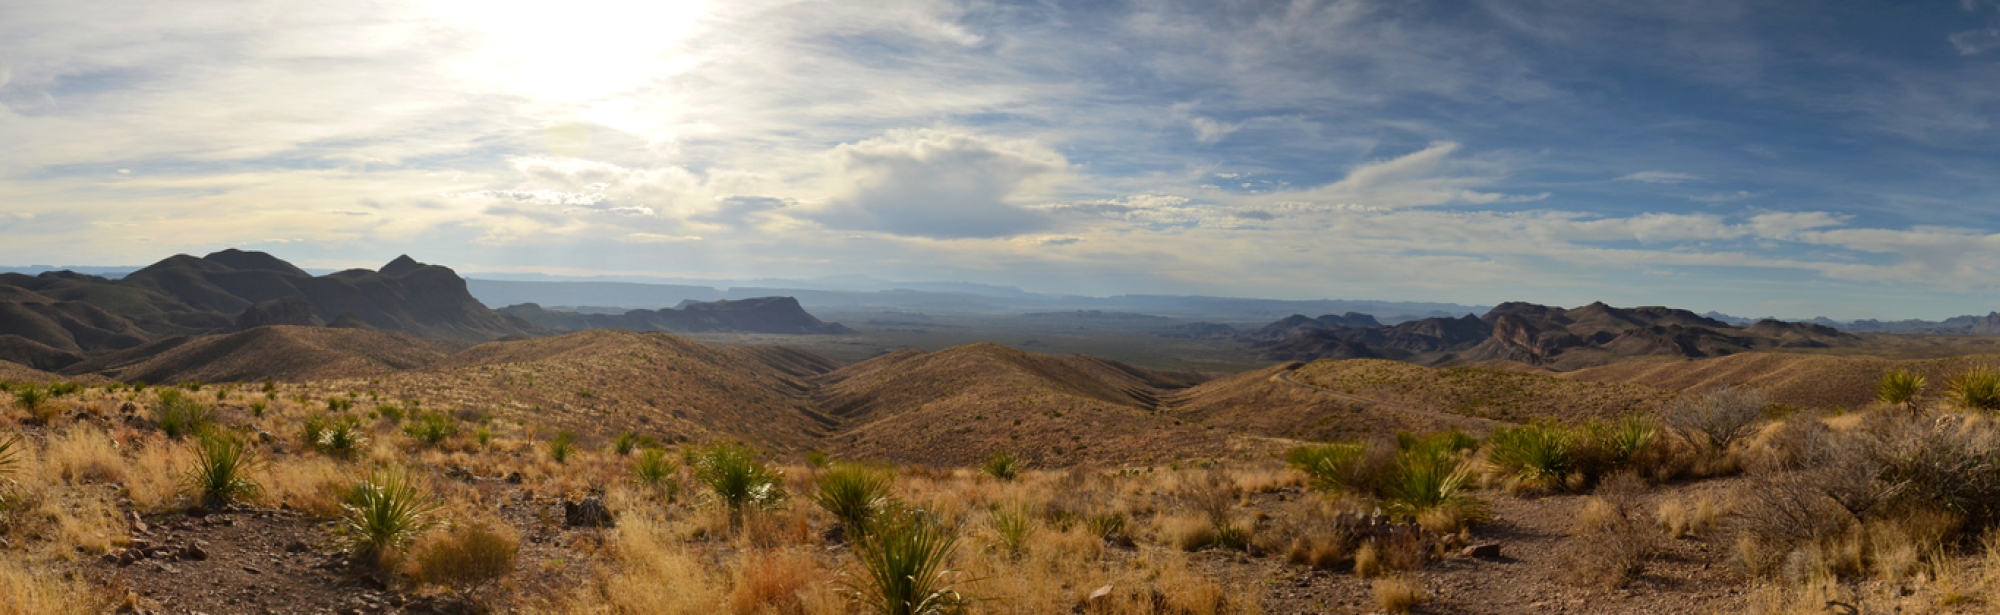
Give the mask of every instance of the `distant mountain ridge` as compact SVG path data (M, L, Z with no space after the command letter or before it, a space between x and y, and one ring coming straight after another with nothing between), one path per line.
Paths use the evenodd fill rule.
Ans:
M201 257L175 255L115 280L61 270L33 275L0 273L0 358L40 369L59 369L91 356L138 347L176 337L216 335L268 325L338 326L465 342L480 342L508 336L546 334L548 330L487 308L467 291L465 280L447 267L425 264L403 255L376 271L353 269L316 277L267 253L228 249Z
M1564 370L1598 365L1633 356L1713 357L1760 349L1825 347L1853 343L1859 338L1824 325L1765 320L1744 328L1685 310L1662 307L1615 308L1600 302L1572 309L1517 302L1500 304L1482 316L1422 319L1389 326L1371 325L1365 315L1325 316L1315 319L1296 314L1243 337L1267 360L1310 360L1324 358L1384 358L1432 365L1504 360Z
M533 303L509 306L499 311L555 331L579 331L591 329L618 329L638 331L694 332L727 331L784 334L836 334L852 332L841 324L824 322L806 312L796 299L789 297L761 297L748 299L701 302L689 300L674 308L654 310L632 310L619 314L608 314L549 310Z

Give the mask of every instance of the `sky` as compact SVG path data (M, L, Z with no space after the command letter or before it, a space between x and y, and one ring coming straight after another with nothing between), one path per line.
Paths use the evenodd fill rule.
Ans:
M609 2L362 1L337 3L0 0L0 264L130 265L233 247L267 251L306 267L378 267L400 253L467 272L793 278L862 274L897 280L953 280L1095 296L1130 293L1559 304L1667 305L1753 316L1934 319L2000 308L2000 2L1990 0L1867 3L1494 1L1178 2Z

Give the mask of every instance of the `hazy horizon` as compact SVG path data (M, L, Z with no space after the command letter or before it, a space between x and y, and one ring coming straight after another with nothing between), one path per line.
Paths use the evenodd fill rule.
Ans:
M376 268L402 253L470 273L740 279L868 275L888 280L965 282L1086 296L1146 294L1429 302L1660 305L1741 315L1932 320L1999 309L2000 101L2000 2L1963 0L1814 7L1695 2L1632 7L1586 3L1117 3L1076 7L1013 3L577 2L544 8L447 1L347 5L124 3L0 5L0 221L0 262L138 265L230 247L262 250L311 269Z

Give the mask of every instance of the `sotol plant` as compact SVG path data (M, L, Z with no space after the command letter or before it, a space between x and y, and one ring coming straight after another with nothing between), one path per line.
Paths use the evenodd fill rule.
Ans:
M1900 407L1907 411L1914 411L1916 403L1927 383L1926 377L1919 373L1901 369L1886 372L1876 386L1876 397L1879 402Z
M1004 451L999 451L991 455L982 466L982 470L990 476L1003 481L1012 481L1017 477L1022 468L1022 463L1020 459L1011 453Z
M242 439L232 432L217 428L202 431L195 443L196 464L186 477L189 486L204 507L219 508L235 500L251 496L257 492L259 485L248 478L255 462L254 452L246 446Z
M414 422L404 428L405 433L425 446L437 446L458 433L460 428L457 420L449 414L438 412L425 413Z
M433 524L431 517L440 507L431 494L410 471L399 469L383 469L375 472L349 489L344 498L346 538L352 551L358 555L373 557L402 549Z
M214 412L213 408L199 402L177 389L161 389L153 406L155 418L161 429L171 438L178 438L187 435L193 435L205 429L214 419Z
M865 577L850 585L850 591L873 612L883 615L920 615L956 611L968 601L955 590L950 578L954 574L945 567L957 545L958 533L955 529L921 512L898 515L882 523L876 531L857 545L856 556L866 573Z
M817 478L810 499L842 522L848 536L856 538L866 535L875 518L888 504L893 477L889 471L856 465L840 465L821 473Z
M670 500L678 494L680 484L676 479L679 469L679 464L669 457L664 449L650 448L642 451L639 458L634 462L633 471L635 478L639 484L659 491Z
M1988 367L1976 367L1959 374L1949 382L1949 391L1952 401L1964 408L1989 412L2000 411L2000 373Z
M758 460L756 451L743 445L724 443L707 448L694 454L695 476L713 491L730 509L732 525L740 525L746 507L774 505L784 498L780 474Z
M550 459L558 463L565 463L572 452L578 437L576 433L569 431L560 431L547 442L547 448Z

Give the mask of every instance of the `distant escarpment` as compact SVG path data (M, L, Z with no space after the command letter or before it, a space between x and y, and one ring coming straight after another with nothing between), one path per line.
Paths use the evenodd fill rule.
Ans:
M116 280L64 271L45 272L34 276L0 272L0 359L44 370L66 369L93 357L187 337L223 334L272 325L361 328L425 338L477 342L513 335L544 335L546 329L487 308L467 293L465 281L449 268L421 263L403 255L377 271L355 269L317 277L269 254L230 249L200 257L176 255Z
M1516 302L1499 305L1482 316L1467 315L1457 318L1430 318L1383 327L1366 315L1325 316L1315 319L1295 315L1243 336L1265 359L1286 361L1328 358L1384 358L1433 365L1502 360L1563 370L1599 365L1634 356L1713 357L1760 349L1829 347L1854 344L1859 338L1823 325L1766 320L1743 328L1684 310L1661 307L1618 308L1599 303L1571 309Z
M762 297L749 299L706 302L685 301L677 308L654 310L633 310L620 314L605 314L548 310L533 302L501 308L502 312L555 331L577 331L593 329L618 329L638 331L695 332L738 332L788 334L836 334L852 332L841 324L823 322L805 311L796 299L791 297Z

